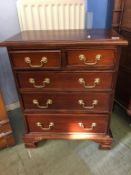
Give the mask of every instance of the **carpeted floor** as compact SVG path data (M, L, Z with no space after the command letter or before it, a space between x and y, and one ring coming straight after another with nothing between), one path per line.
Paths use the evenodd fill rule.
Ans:
M112 150L108 151L102 151L98 149L98 144L94 142L90 141L70 141L60 140L54 141L52 140L41 143L37 149L25 149L23 144L20 143L13 147L5 149L0 151L0 175L131 175L131 129L130 125L131 121L122 110L117 107L113 113L112 122L111 126L114 138L113 147L112 145ZM17 142L20 142L22 132L24 132L23 126L21 123L21 127L18 125L14 125L14 129L16 138L17 138ZM15 112L8 115L15 117L18 116L18 111ZM22 123L22 119L18 121Z

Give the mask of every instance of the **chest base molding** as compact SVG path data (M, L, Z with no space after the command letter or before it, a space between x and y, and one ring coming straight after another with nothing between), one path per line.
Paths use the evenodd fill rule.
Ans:
M113 138L112 135L111 130L109 130L109 133L105 134L96 134L80 133L59 133L55 132L53 133L47 132L49 133L39 133L41 132L31 133L31 132L27 134L26 133L23 139L24 139L25 146L28 148L36 148L38 145L38 143L44 140L55 140L59 139L64 140L91 140L97 142L99 145L99 149L106 150L110 150L111 148Z

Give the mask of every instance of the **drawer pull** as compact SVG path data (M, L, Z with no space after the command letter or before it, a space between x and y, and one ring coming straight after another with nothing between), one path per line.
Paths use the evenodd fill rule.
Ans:
M53 126L54 128L54 123L52 122L50 122L48 127L47 128L43 126L43 124L39 122L37 122L36 125L41 128L41 130L47 131L52 129Z
M100 59L101 61L102 55L98 54L97 56L96 54L95 62L90 63L92 62L87 62L88 59L87 59L85 55L81 54L80 56L79 54L79 60L84 62L84 64L89 65L93 65L97 64Z
M48 99L45 106L41 106L38 101L39 100L33 99L33 104L37 106L39 108L43 109L47 109L49 106L50 105L53 103L51 99Z
M78 104L80 105L85 109L94 109L97 104L98 104L98 100L94 100L92 101L92 105L90 106L85 106L85 105L84 101L80 99L79 101L78 99Z
M86 83L84 79L85 78L79 78L78 82L81 84L87 89L95 88L100 82L100 78L95 78L94 81L93 85L88 86L90 85L86 85Z
M42 81L42 85L38 85L34 84L36 83L34 78L29 78L29 83L33 84L33 87L38 88L43 88L47 85L45 84L50 84L50 79L49 78L45 78L43 82Z
M85 130L89 130L88 131L92 130L96 127L96 123L92 123L91 127L90 128L86 128L83 123L78 123L81 128Z
M44 66L44 63L45 65L48 61L47 57L42 57L40 61L41 64L39 65L32 65L32 62L30 57L25 57L25 62L32 68L40 68Z

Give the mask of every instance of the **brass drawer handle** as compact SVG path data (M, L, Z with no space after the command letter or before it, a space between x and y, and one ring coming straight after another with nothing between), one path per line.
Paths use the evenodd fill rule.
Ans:
M54 123L52 122L50 122L48 127L47 128L43 126L44 125L40 122L37 122L36 125L37 126L41 128L41 130L47 131L52 129L53 126L54 128Z
M78 99L78 104L82 106L84 109L94 109L97 104L98 104L98 100L94 100L92 101L92 105L90 106L85 106L85 104L83 100L81 98L79 101Z
M78 82L81 84L87 89L95 88L100 82L100 78L95 78L94 81L93 85L88 86L90 85L86 85L86 83L84 79L85 78L79 78Z
M40 68L44 66L44 63L45 65L48 61L47 57L42 57L40 61L41 64L39 65L32 65L32 62L30 57L25 57L25 62L32 68Z
M37 106L38 108L43 109L47 109L49 106L50 105L53 103L52 99L48 99L45 106L41 106L38 101L39 100L33 99L33 104Z
M97 64L100 59L101 61L102 55L98 54L97 56L96 54L95 62L90 63L92 62L87 62L88 59L87 59L85 55L81 54L80 56L79 54L79 60L84 62L84 64L89 65L96 65Z
M29 78L29 83L30 83L34 86L32 87L39 88L43 88L47 85L45 84L50 84L50 79L49 78L45 78L43 82L42 81L42 85L38 85L34 84L36 83L34 78Z
M92 130L96 127L96 123L92 123L90 128L86 128L84 124L80 122L81 123L78 123L81 128L85 130L91 131Z

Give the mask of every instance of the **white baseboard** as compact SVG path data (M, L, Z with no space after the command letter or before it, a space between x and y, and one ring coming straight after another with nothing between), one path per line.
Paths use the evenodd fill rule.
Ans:
M19 101L16 102L9 105L6 105L7 112L8 111L14 110L20 107L20 105Z

